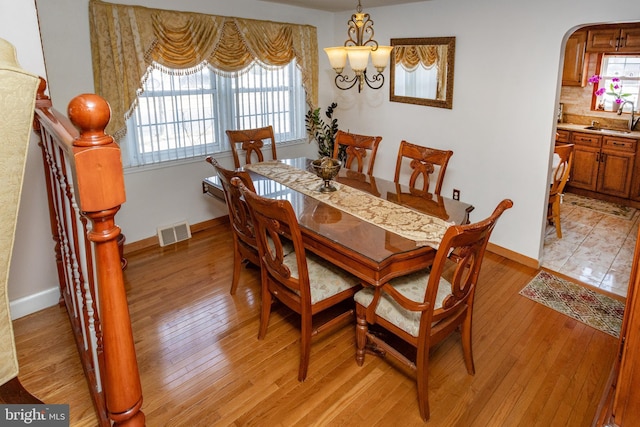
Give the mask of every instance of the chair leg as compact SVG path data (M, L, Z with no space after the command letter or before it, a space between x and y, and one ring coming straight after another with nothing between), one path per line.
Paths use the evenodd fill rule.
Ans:
M556 230L556 233L558 238L562 238L561 226L560 221L560 204L558 199L553 205L553 218Z
M262 294L260 326L259 329L258 339L264 339L266 334L269 322L272 304L272 296L267 284L263 282L261 295Z
M242 261L241 255L239 251L238 243L234 235L234 245L233 264L234 262L233 271L232 282L230 292L231 295L235 295L237 289L239 278Z
M471 307L467 309L466 317L461 326L461 337L465 362L467 370L470 375L475 375L475 369L472 348L472 314Z
M429 372L428 368L429 360L429 344L421 346L421 347L418 351L416 362L416 375L418 404L421 417L426 423L430 417L430 411L428 397L428 376Z
M356 302L356 361L358 366L362 366L364 362L366 341L366 337L368 330L368 325L366 319L366 308Z
M306 379L310 357L312 329L312 314L303 312L301 315L301 336L300 359L298 381L302 382Z

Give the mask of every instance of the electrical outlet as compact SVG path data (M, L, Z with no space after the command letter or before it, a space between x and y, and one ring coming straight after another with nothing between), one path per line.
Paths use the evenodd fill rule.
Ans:
M460 190L456 189L453 189L453 199L456 200L460 200Z

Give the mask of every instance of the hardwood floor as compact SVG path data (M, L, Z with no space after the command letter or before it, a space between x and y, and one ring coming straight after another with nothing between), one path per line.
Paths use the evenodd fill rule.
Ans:
M243 268L236 296L229 295L232 271L232 244L228 225L224 224L193 234L193 239L163 248L151 248L128 255L129 264L125 276L144 397L143 409L149 426L278 425L422 426L417 406L414 380L397 367L368 354L362 368L355 364L354 326L346 326L313 342L307 381L297 382L299 339L297 316L280 306L274 309L265 340L258 341L259 275L255 268ZM430 377L431 426L590 426L616 353L617 340L517 294L537 271L488 252L485 259L477 294L474 317L475 376L467 375L457 334L447 339L433 350ZM70 403L71 426L94 426L96 421L64 309L52 307L14 321L20 368L19 377L26 389L46 403Z

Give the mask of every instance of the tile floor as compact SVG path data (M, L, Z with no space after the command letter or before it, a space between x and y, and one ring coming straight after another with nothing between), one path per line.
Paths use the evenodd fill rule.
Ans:
M598 212L578 206L563 203L561 209L562 239L557 239L554 225L547 225L542 260L542 266L588 284L621 296L626 296L638 228L640 221L640 211L636 211L631 220Z

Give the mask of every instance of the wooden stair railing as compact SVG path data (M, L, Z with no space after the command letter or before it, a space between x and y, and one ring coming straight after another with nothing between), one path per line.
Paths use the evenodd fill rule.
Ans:
M99 421L101 426L145 426L145 417L142 411L142 392L122 271L124 264L119 246L125 240L115 222L115 216L125 199L125 190L120 148L104 130L110 119L111 110L107 102L96 94L84 94L72 99L68 107L68 119L53 108L50 100L45 94L46 82L41 80L36 102L34 129L40 136L50 215L62 304L66 307Z

